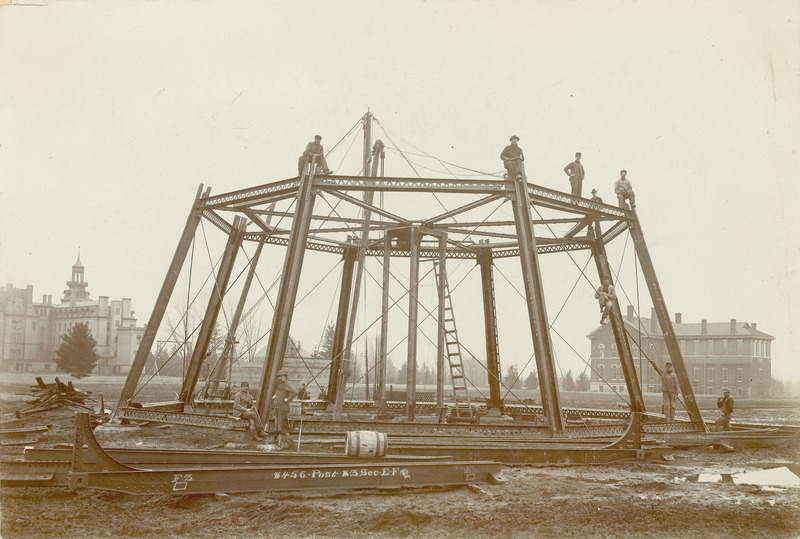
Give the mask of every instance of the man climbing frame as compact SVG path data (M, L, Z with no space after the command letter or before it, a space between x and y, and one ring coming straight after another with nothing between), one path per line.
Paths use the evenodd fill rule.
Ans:
M603 277L601 286L597 290L595 294L595 298L598 299L601 312L602 313L600 321L601 325L606 323L610 314L613 305L613 301L617 298L614 286L610 282L610 278L606 277Z

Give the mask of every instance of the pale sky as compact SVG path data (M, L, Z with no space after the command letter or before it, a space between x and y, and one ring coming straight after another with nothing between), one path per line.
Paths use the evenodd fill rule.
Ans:
M800 340L792 325L799 315L800 217L788 202L800 199L797 177L800 134L800 5L794 1L538 1L268 2L191 1L107 2L89 1L0 6L0 278L18 288L33 284L35 302L45 293L59 300L80 246L91 296L131 297L140 324L147 322L199 183L211 186L214 195L291 177L306 142L319 132L329 150L369 108L381 123L418 149L446 161L489 173L502 170L498 155L512 133L520 136L530 182L569 191L563 168L579 150L586 170L584 196L595 186L608 203L620 168L625 168L637 194L637 211L669 310L682 313L684 322L752 322L773 337L773 374L797 379ZM586 288L557 321L581 354L588 356L587 334L596 326L597 306ZM501 363L523 365L531 347L523 319L521 336L501 331ZM558 311L576 276L553 284L543 275L551 318ZM561 351L562 370L582 371L583 362ZM647 288L639 281L643 315L650 316ZM300 338L311 347L322 329L316 327ZM483 352L479 339L469 349Z

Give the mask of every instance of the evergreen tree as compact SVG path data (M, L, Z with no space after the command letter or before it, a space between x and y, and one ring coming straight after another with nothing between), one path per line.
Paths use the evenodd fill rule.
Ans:
M316 358L332 359L332 351L335 333L335 322L332 321L328 323L325 329L323 337L319 345L315 346L312 352L312 356Z
M577 391L590 391L590 380L589 376L585 370L577 377Z
M55 364L63 371L76 378L82 378L90 375L99 359L96 349L97 342L93 337L86 323L76 323L68 332L64 334L59 348L56 352Z
M527 389L531 389L535 390L539 388L539 382L537 372L533 369L529 374L525 380L525 386Z
M567 391L574 391L576 387L575 381L571 369L567 373L562 376L561 380L562 388Z
M519 385L520 374L516 365L512 365L507 368L506 374L503 380L504 385L508 388L511 389Z

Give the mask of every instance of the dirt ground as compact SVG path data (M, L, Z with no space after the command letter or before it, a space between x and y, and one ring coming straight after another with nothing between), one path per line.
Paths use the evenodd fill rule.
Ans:
M99 491L70 491L66 489L5 488L0 493L0 534L5 538L69 537L74 538L115 537L411 537L415 538L540 537L750 537L791 538L800 537L800 489L697 481L698 474L735 474L798 461L798 443L782 448L742 450L725 454L709 448L673 452L673 459L597 466L541 467L504 467L504 483L473 486L391 490L323 491L300 493L266 493L223 495L171 495L146 497ZM174 426L167 428L98 429L97 438L105 447L184 447L192 449L218 448L227 443L238 443L251 450L258 448L246 433ZM74 421L69 409L30 416L28 425L50 424L52 428L36 444L44 447L71 442ZM30 381L14 383L0 381L1 407L4 413L24 407L24 394ZM81 380L72 382L81 390L101 389L112 396L113 382ZM4 448L4 457L22 450Z

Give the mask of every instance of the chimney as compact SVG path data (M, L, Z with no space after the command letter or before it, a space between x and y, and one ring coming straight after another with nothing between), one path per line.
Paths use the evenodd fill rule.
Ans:
M627 308L627 319L632 321L634 318L634 308L632 305L628 305Z
M703 334L704 335L708 333L707 321L708 320L705 319L701 320L701 334Z
M651 323L650 332L653 333L657 332L658 328L658 323L656 317L656 313L654 308L651 308Z
M681 313L675 313L675 323L677 324L681 324L682 317Z
M753 330L757 330L757 325L756 323L752 323L751 326Z
M735 334L736 332L736 319L731 319L730 322L730 332L731 334Z

